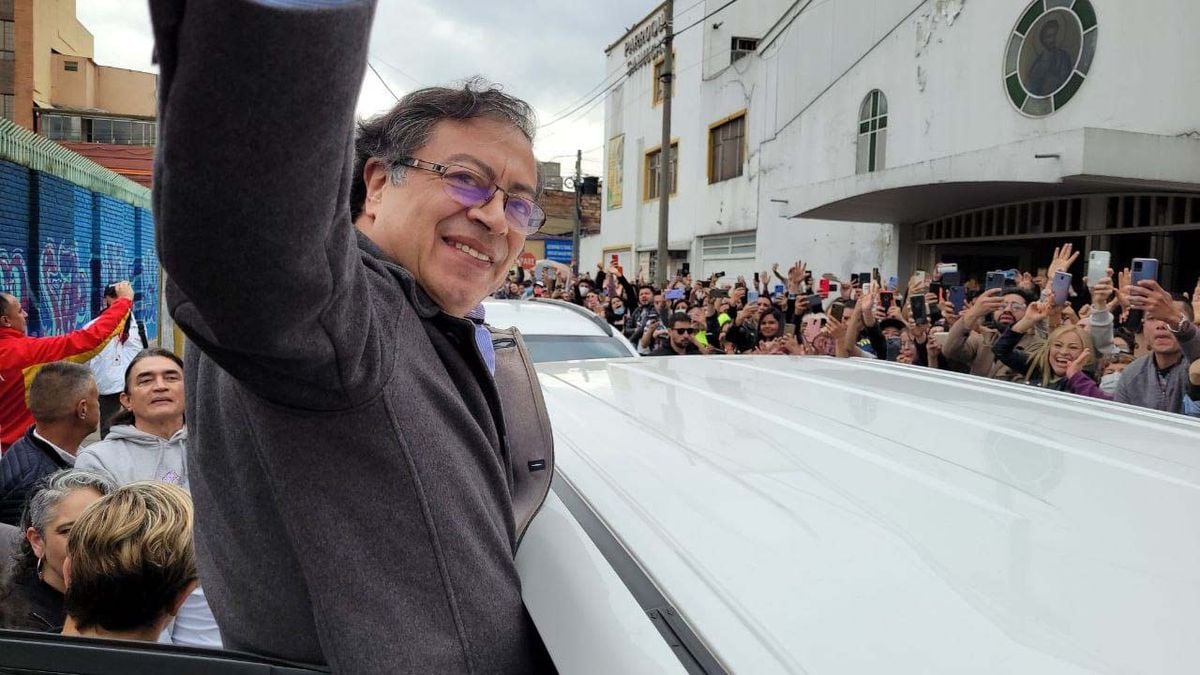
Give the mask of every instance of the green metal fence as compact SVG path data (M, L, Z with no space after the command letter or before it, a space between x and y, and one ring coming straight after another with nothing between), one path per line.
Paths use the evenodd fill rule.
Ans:
M151 209L150 190L64 147L49 139L31 132L6 119L0 118L0 158L29 168L54 175L97 193L101 193L142 208Z

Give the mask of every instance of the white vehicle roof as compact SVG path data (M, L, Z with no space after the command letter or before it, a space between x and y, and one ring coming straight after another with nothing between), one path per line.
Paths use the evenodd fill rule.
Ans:
M608 336L608 332L581 309L573 309L571 305L562 301L536 300L484 300L487 323L498 328L516 327L525 335Z
M1200 661L1200 644L1191 634L1200 621L1200 422L1177 416L978 378L865 360L771 357L686 357L548 364L539 372L555 435L557 469L605 522L728 671L751 673L980 673L1191 672Z

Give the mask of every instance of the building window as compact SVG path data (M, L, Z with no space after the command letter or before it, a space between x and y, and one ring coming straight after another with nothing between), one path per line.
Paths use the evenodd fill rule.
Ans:
M756 251L756 232L742 234L711 236L702 239L702 257L706 259L717 258L727 256L737 257L744 256L753 256Z
M874 172L885 168L888 115L886 96L880 90L874 90L867 95L862 104L859 117L859 130L857 142L857 154L856 173L860 174Z
M13 21L7 20L0 20L0 51L15 52L15 25Z
M731 41L731 64L757 50L758 39L753 38L733 37Z
M662 100L662 92L660 79L665 61L661 56L654 64L653 71L653 88L652 105L658 105ZM672 81L672 98L676 89L677 78ZM678 68L676 64L674 72L678 73ZM675 62L673 57L673 64Z
M647 152L645 159L645 200L657 199L659 195L662 158L661 147ZM670 156L670 172L671 194L675 194L677 190L678 164L678 144L672 142Z
M0 117L11 120L14 120L15 96L11 94L0 94Z
M76 116L56 114L40 114L38 118L38 133L51 139L59 141L82 142L127 145L154 145L156 141L156 123L151 121Z
M745 112L734 117L718 123L710 127L709 144L709 183L715 183L743 175L743 168L745 160Z
M74 72L78 71L78 61L64 61L64 70Z

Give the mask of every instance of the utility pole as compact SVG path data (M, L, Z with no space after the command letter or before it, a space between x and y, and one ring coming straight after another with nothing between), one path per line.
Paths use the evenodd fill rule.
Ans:
M572 271L576 278L579 274L581 217L581 196L583 187L581 180L581 163L582 151L577 149L577 155L574 178L575 202L572 244Z
M655 284L660 289L665 289L668 279L669 254L668 247L669 200L672 179L671 120L672 87L673 79L673 0L666 0L664 7L665 18L664 57L660 78L660 90L663 96L662 107L662 139L660 153L659 217Z

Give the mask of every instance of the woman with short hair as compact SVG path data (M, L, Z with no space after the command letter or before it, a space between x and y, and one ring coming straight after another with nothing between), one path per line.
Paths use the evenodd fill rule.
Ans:
M64 568L66 621L62 634L77 636L156 641L196 586L198 577L192 537L193 511L191 497L179 487L164 482L142 481L121 487L94 503L80 516L70 534Z
M21 520L20 529L23 536L18 550L13 559L0 566L0 627L41 632L60 632L65 617L63 599L66 588L63 572L69 534L77 519L87 507L115 489L115 485L108 476L80 469L64 469L43 478L31 489Z

